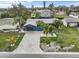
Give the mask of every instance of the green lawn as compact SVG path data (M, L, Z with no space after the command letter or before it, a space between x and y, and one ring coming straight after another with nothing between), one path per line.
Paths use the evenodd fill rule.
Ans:
M63 44L62 42L63 46L69 46L70 44L74 44L75 45L75 49L74 47L71 51L75 52L78 51L79 53L79 30L78 30L74 28L73 28L65 27L67 28L63 28L65 29L63 30L59 33L59 37L63 38L60 40L63 40Z
M9 51L8 46L8 42L5 40L9 38L7 37L14 37L14 39L16 40L15 47L14 45L11 49L12 52L16 47L17 49L17 47L22 39L24 35L24 33L11 32L6 33L2 32L0 32L0 49L1 53L3 51Z
M76 46L70 51L73 52L79 52L79 30L78 30L74 28L65 27L58 33L58 37L56 38L51 37L51 39L49 36L48 40L46 37L41 37L41 38L40 42L43 43L49 44L51 42L55 41L59 44L60 44L61 47L70 46L68 45L74 44Z

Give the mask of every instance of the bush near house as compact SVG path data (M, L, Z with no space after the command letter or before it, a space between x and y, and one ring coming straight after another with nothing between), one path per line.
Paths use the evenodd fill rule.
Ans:
M66 17L66 15L64 14L54 14L53 17L58 19L62 19Z
M39 21L36 22L37 26L42 27L43 27L44 23L44 22L39 20Z
M45 38L47 37L41 37L40 40L41 38L40 43L51 44L49 43L57 40L57 37L51 37Z
M31 14L31 18L35 18L36 16L36 14Z
M31 16L31 18L36 19L41 17L40 14L41 13L35 12L37 13L32 13Z

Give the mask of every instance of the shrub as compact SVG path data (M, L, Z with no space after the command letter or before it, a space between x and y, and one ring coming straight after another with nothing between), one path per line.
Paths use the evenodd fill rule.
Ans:
M45 37L41 37L40 43L50 44L51 41L49 41L51 40Z
M58 19L62 19L66 16L63 14L54 14L53 17Z

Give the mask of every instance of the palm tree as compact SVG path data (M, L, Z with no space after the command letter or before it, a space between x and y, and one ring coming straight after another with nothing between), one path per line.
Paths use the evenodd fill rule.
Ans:
M46 40L48 43L50 47L50 42L51 42L48 37L47 35L49 32L52 36L53 26L52 25L44 24L46 25L42 25L44 26L43 31L44 34L46 34Z
M34 5L32 5L32 8L31 6L32 9L32 13L34 10Z
M54 29L57 34L60 30L61 28L62 25L63 27L63 22L60 20L55 20L53 24L54 24L55 29Z
M54 23L55 28L59 29L63 24L64 23L60 20L55 20Z
M46 33L46 37L49 32L51 34L54 28L52 25L44 24L43 27L43 31L45 35Z
M15 22L15 23L19 23L18 28L19 26L18 30L19 29L21 28L20 24L21 26L20 21L21 23L20 19L21 20L19 15L18 15L14 18Z
M44 23L44 22L39 20L39 21L36 22L37 26L42 27L43 27Z
M49 32L49 33L53 33L52 32L54 28L52 25L50 25L48 26Z

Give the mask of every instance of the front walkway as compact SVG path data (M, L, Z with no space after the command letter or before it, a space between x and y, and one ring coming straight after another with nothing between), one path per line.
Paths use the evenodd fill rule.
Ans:
M14 51L16 53L33 53L38 52L39 53L43 51L40 49L40 35L43 33L39 31L35 32L36 31L29 31L27 32L26 33L24 37L19 45Z

